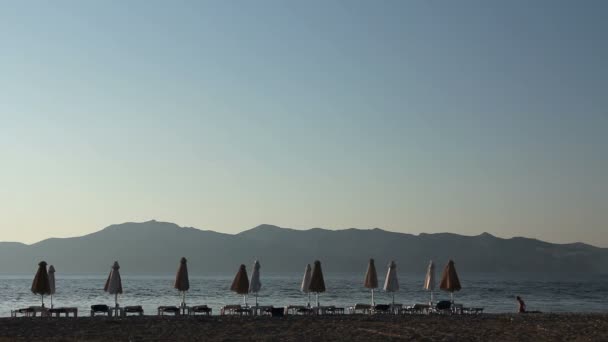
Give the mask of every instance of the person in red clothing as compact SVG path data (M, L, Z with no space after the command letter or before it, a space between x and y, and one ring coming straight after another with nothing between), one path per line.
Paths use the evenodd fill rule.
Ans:
M526 305L522 298L520 296L516 296L516 299L519 305L518 313L525 313L526 311Z

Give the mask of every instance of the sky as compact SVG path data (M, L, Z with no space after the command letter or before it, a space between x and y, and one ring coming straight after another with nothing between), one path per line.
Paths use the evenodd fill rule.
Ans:
M80 236L116 223L154 219L232 234L265 223L294 228L379 228L406 233L452 232L471 236L486 232L502 237L525 236L560 243L580 241L608 248L608 1L470 1L365 1L351 0L271 1L112 1L0 1L0 241L34 242L50 237Z

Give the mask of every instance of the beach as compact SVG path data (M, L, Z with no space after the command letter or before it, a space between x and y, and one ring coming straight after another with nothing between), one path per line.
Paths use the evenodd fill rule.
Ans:
M402 340L411 341L608 341L608 314L563 314L499 314L465 315L407 315L403 316L383 315L294 316L276 318L265 316L252 317L224 316L200 317L161 317L149 316L115 319L102 317L60 318L0 318L0 341L37 340L60 341L203 341L233 341L238 340L261 341L316 341L335 340L368 341Z

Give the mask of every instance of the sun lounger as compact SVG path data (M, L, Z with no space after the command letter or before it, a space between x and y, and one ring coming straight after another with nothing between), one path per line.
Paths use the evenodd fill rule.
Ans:
M370 314L372 310L372 308L370 304L364 304L358 303L353 306L349 307L349 313L352 314L362 313L363 314Z
M301 315L311 315L315 313L315 310L312 308L307 307L303 306L304 307L301 307L296 310L296 314Z
M414 304L416 305L406 307L401 309L401 313L412 314L427 314L431 311L432 307L430 305L426 304Z
M212 314L212 309L210 308L206 305L197 305L199 306L195 306L189 307L188 312L189 315L194 315L199 314L206 315L208 316Z
M114 310L107 305L99 304L97 305L93 305L92 304L90 314L91 312L91 317L93 317L99 314L103 315L107 315L108 317L112 317L112 311Z
M442 314L451 314L452 312L452 303L449 301L439 301L436 305L434 309L434 312Z
M308 307L307 306L295 305L289 305L284 308L284 314L286 315L293 314L297 314L299 309L308 309Z
M61 307L57 308L53 308L48 310L50 316L60 317L61 314L65 314L65 317L69 317L71 313L71 315L75 318L79 317L78 316L78 309L75 307Z
M157 309L157 315L159 316L163 316L167 314L173 315L175 316L179 316L181 312L180 308L176 306L159 306Z
M472 307L470 308L462 308L462 313L465 314L472 314L474 315L483 313L484 308L480 307Z
M390 305L382 304L378 304L374 306L373 311L374 314L387 314L391 313L391 307Z
M20 316L25 317L37 317L39 313L39 317L44 317L49 315L49 313L48 309L43 307L37 306L30 306L30 307L13 310L11 312L11 317L16 317Z
M274 307L272 306L261 306L257 305L259 306L253 306L250 308L252 312L252 314L256 316L258 315L262 315L266 314L268 309L272 309Z
M285 315L285 311L284 308L275 308L271 306L265 310L265 312L273 317L282 317Z
M251 313L251 309L249 308L244 307L240 305L227 305L221 308L220 315L250 315Z
M142 316L144 315L144 311L142 307L143 306L126 306L123 308L121 313L123 317L125 317L129 315L133 315Z
M325 314L334 315L339 315L344 314L344 308L340 307L330 306L325 310Z
M312 308L313 312L318 315L326 315L343 314L344 312L344 308L339 308L332 305L333 306L321 306Z

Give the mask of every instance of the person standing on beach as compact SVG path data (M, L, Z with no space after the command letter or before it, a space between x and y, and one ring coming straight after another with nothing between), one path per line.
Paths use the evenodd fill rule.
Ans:
M526 311L526 305L522 298L520 296L516 296L516 299L519 305L518 313L525 313Z

